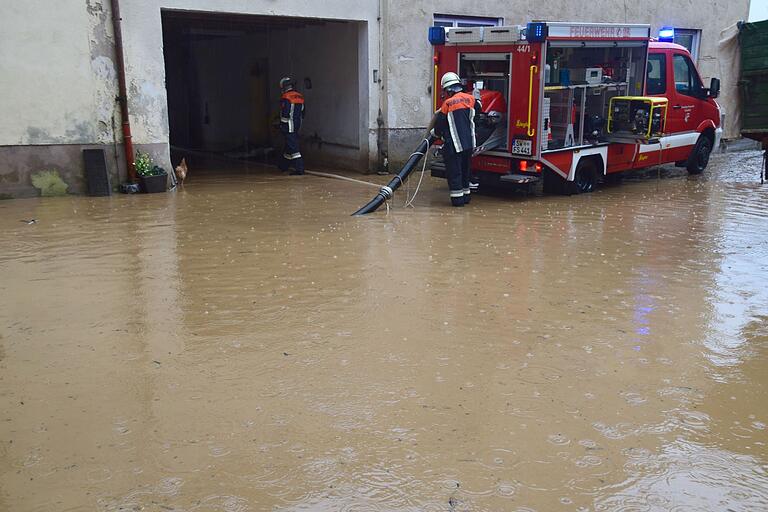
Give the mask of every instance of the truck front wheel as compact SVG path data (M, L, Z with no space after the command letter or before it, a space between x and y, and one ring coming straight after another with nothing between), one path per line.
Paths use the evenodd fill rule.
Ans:
M704 171L708 164L712 148L712 143L706 135L702 134L699 138L690 155L689 156L686 166L689 174L700 174Z

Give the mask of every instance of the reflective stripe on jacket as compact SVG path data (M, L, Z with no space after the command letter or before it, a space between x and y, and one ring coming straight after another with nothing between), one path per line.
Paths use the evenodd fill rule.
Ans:
M481 105L472 95L464 92L459 92L444 101L438 113L438 118L435 125L435 132L457 153L467 150L473 150L476 146L475 125L474 121L475 115L481 113Z
M294 90L290 90L282 94L280 101L281 106L280 121L287 125L288 133L296 133L300 128L302 119L304 115L304 98L302 94Z

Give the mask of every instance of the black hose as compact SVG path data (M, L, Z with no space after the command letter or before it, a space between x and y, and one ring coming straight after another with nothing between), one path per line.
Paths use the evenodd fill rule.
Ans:
M421 158L425 156L427 151L435 139L431 135L424 139L413 153L400 171L386 186L382 187L378 194L369 202L364 206L355 212L353 216L364 215L376 211L384 202L392 197L394 192L401 186L412 172Z

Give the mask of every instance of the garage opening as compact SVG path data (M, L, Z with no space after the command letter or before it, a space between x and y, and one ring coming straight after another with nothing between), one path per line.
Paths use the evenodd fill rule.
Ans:
M163 10L162 19L171 152L174 164L185 156L188 160L209 161L223 159L273 164L282 152L282 137L277 127L279 117L280 77L287 76L294 78L306 101L306 115L300 133L302 153L308 165L363 170L367 167L367 70L360 55L366 40L366 25L360 22L273 16L262 16ZM206 166L213 173L216 166Z

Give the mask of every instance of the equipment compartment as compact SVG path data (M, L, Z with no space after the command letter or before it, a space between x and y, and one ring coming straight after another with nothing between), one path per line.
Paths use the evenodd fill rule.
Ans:
M477 144L487 150L496 149L506 149L508 140L508 107L510 83L509 84L511 55L507 52L492 53L460 53L459 73L467 89L481 99L485 116L481 119L475 120L477 131Z
M549 100L550 107L549 126L544 128L547 133L547 141L541 141L543 151L601 143L606 141L605 127L609 112L609 103L614 96L642 95L646 48L645 44L634 41L618 42L586 42L558 41L551 44L546 53L544 98Z

